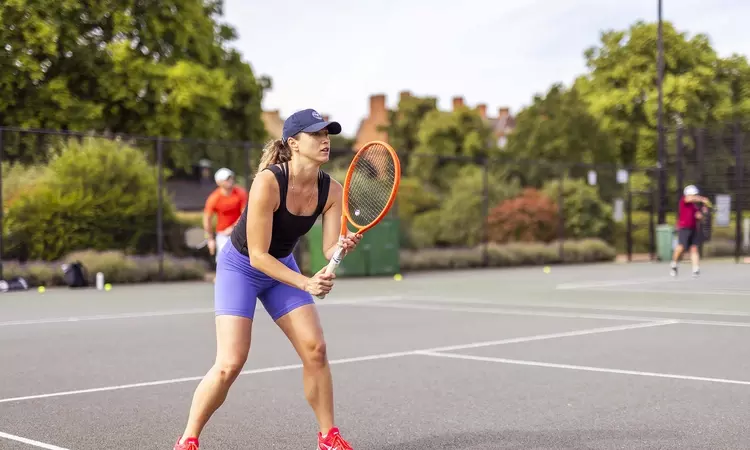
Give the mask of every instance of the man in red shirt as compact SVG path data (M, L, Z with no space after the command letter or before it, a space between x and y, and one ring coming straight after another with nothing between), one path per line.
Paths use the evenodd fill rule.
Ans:
M206 233L210 255L218 255L222 248L229 240L233 229L247 204L248 197L246 191L240 187L235 185L235 177L233 172L226 168L220 168L214 176L218 188L210 194L205 203L203 219L203 227ZM216 231L215 238L211 228L211 222L214 215L217 216Z
M705 204L710 204L709 200L702 196L698 195L699 191L694 185L690 185L684 188L683 195L680 199L679 206L677 224L678 236L678 244L673 254L670 272L672 276L676 276L678 269L678 263L685 249L689 247L692 263L693 275L698 277L699 271L699 255L698 248L701 242L702 234L699 224L704 214L707 210L705 206L700 206L699 203Z

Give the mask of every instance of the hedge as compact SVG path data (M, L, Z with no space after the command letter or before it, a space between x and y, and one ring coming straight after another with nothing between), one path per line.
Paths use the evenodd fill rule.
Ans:
M159 281L159 259L157 255L139 256L133 256L127 255L120 251L98 251L89 250L70 253L59 260L51 262L43 261L31 261L24 263L13 261L3 262L3 278L8 280L14 277L23 277L32 286L64 286L62 264L78 261L83 265L87 273L90 284L95 285L96 272L102 272L105 276L105 281L114 284L140 283L154 281ZM210 269L209 264L204 260L196 258L178 258L171 255L164 255L164 281L204 280Z
M602 240L597 239L563 241L563 253L561 258L559 250L560 246L559 242L546 243L527 243L489 244L487 250L489 267L527 266L534 265L604 262L614 261L616 257L615 249ZM402 250L400 254L402 272L426 270L476 268L483 266L483 246L478 246L469 248L440 248L416 250Z

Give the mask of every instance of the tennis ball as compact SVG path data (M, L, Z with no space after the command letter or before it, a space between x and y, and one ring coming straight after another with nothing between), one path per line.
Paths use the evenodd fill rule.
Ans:
M548 275L551 271L551 268L549 266L545 266L543 270L545 274L546 272Z
M40 293L44 293L46 289L44 286L39 286L38 288L38 292Z
M104 286L104 288L107 292L108 291L112 289L112 285L110 283L106 283Z
M399 281L403 279L401 278L403 278L401 274L395 274L394 276L394 280Z

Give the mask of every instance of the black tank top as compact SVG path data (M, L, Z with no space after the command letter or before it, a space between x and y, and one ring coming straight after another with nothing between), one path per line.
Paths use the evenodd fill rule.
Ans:
M268 253L277 258L283 258L292 253L300 237L304 235L312 228L318 217L323 211L328 198L330 183L330 176L321 170L318 175L318 200L315 212L309 216L298 216L289 212L286 207L286 200L288 188L288 175L289 171L287 162L280 165L272 165L265 169L273 172L279 185L280 195L280 205L273 215L272 236ZM248 210L246 206L241 216L231 235L231 241L234 247L244 255L248 255L247 238L247 218Z

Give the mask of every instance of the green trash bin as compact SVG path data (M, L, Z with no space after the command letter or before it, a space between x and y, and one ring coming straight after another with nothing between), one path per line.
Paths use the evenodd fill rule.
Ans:
M656 251L658 259L662 261L670 261L674 250L674 233L675 231L673 226L668 224L662 224L656 226Z

